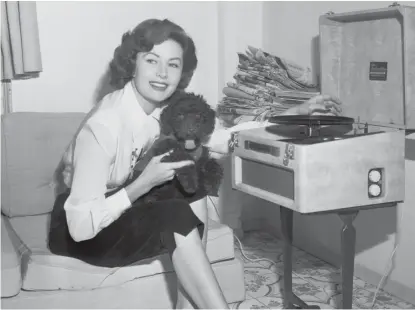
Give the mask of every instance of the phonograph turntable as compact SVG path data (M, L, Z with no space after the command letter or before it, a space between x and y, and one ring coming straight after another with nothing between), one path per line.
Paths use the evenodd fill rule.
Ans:
M327 212L338 213L344 225L340 228L342 253L342 309L352 309L354 263L356 231L353 226L353 221L360 209L394 206L405 199L405 131L415 129L415 7L394 5L383 9L323 15L319 21L321 93L339 97L342 103L343 117L322 115L300 116L282 116L271 118L265 127L242 130L233 134L232 169L232 182L233 188L281 206L281 230L284 243L284 307L292 308L296 307L311 308L292 292L292 261L293 211L305 214Z
M233 186L237 189L301 213L310 213L392 202L398 202L404 200L405 131L393 128L357 124L353 118L347 117L317 115L281 116L269 119L270 125L266 127L241 131L234 136L235 144L232 156L233 160Z

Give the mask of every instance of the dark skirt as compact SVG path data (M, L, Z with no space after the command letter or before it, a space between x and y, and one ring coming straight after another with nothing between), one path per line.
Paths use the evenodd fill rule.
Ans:
M93 238L85 241L75 242L69 233L64 205L70 193L65 193L58 196L55 202L51 216L48 245L52 253L59 255L76 258L93 265L107 267L118 267L130 265L138 261L168 252L172 253L176 246L173 236L174 232L185 236L195 228L199 231L201 238L203 235L204 225L192 211L190 203L206 196L204 192L187 199L173 199L148 203L137 202L132 204L131 208L127 209L118 219L102 230Z

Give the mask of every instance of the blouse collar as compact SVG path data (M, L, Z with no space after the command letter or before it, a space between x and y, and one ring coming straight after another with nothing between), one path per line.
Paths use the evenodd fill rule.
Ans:
M158 121L160 116L161 108L159 107L155 108L151 114L147 114L139 103L133 87L132 80L125 85L124 89L123 100L124 104L127 109L132 120L136 122L139 118L140 119L151 117Z
M125 85L123 92L122 98L122 102L124 118L128 124L125 124L132 129L133 137L133 141L134 145L137 141L140 141L145 138L146 135L153 135L158 136L160 130L159 123L160 115L162 108L158 107L150 114L146 113L139 103L136 95L131 81Z

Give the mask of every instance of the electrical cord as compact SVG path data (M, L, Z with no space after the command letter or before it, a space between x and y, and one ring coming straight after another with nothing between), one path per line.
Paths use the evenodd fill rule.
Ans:
M269 266L275 265L277 263L267 258L261 258L257 256L254 256L254 258L248 257L244 251L242 243L238 237L234 234L234 238L235 238L239 245L240 250L243 257L247 260L251 262L267 261L268 262L272 265ZM293 271L292 270L292 274L306 282L309 283L309 281L300 275ZM211 198L212 197L208 196L215 210L215 211L219 218L220 218L220 216L215 204L214 203ZM325 293L323 289L319 287L317 287L321 292Z
M395 255L397 249L399 245L399 239L397 235L395 237L398 241L395 246L393 250L386 266L385 269L384 273L378 285L373 298L371 306L371 309L373 309L379 292L384 283L384 280L389 276L393 269L393 259ZM399 224L401 224L403 220L404 210L403 206L402 208L401 215L400 219Z
M238 243L241 251L242 256L247 260L251 262L268 261L271 265L271 266L276 264L276 262L266 258L261 258L256 256L253 258L248 257L244 251L243 248L242 243L236 235L234 233L234 237ZM316 286L311 283L306 279L297 273L293 271L292 270L292 274L306 282L311 284L319 289L322 293L326 294L326 292L320 287ZM208 196L213 206L218 217L219 218L221 217L220 216L216 206L212 200L210 196ZM355 297L353 297L353 301L357 302Z
M385 279L389 276L393 269L393 265L392 263L397 249L399 245L399 241L394 248L388 261L388 263L386 267L385 266L385 271L378 285L373 298L371 306L372 310L374 306L377 299L377 297ZM275 262L271 260L264 258L255 257L253 260L253 258L249 258L245 253L241 242L238 237L234 234L234 236L238 243L242 254L244 258L251 262L266 261L267 261L273 265L275 264ZM208 196L219 218L220 218L220 216L215 204L214 203L210 196ZM291 272L295 275L301 279L307 282L309 282L308 281L298 274L294 272ZM404 213L402 208L402 210L399 224L400 223L402 223ZM321 291L324 293L323 289Z

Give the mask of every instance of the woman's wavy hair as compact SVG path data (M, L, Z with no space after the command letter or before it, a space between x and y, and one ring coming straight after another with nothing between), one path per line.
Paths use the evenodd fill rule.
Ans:
M183 67L181 79L178 86L178 90L184 90L189 84L197 65L197 59L194 41L181 27L167 19L162 20L156 19L148 19L138 25L134 30L126 32L122 37L122 43L115 49L113 58L109 65L110 73L110 83L114 88L119 89L123 88L125 84L132 80L136 67L136 57L138 52L147 52L152 50L153 46L161 43L169 39L176 41L183 49Z

